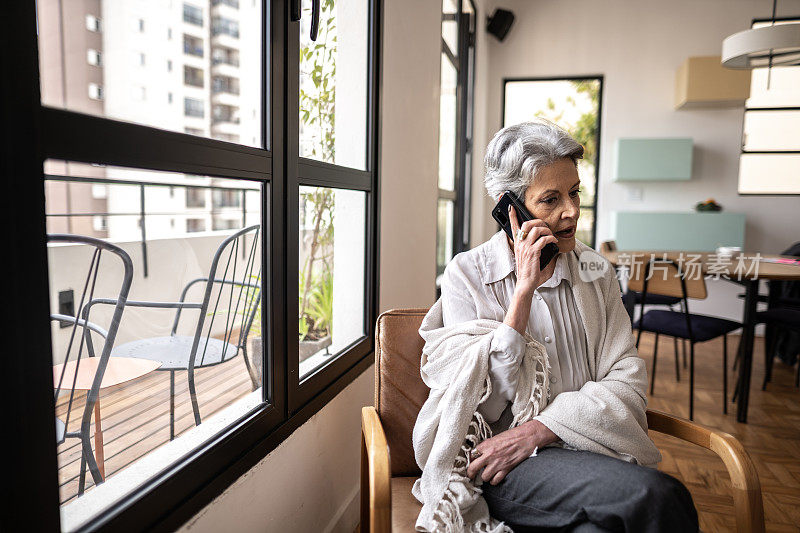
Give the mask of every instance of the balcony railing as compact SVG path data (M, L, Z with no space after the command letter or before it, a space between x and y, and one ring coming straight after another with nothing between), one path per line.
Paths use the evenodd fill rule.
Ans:
M46 213L46 217L58 218L67 217L110 217L135 216L140 218L140 241L141 245L144 277L148 277L148 264L146 222L148 216L182 216L192 212L169 212L147 213L145 197L145 191L147 187L183 188L193 192L196 196L200 190L210 190L212 194L212 208L208 210L213 216L219 209L224 208L229 214L231 208L238 208L241 213L242 226L245 227L247 211L246 192L259 190L252 188L223 187L211 185L201 185L171 182L148 182L129 180L51 175L44 176L47 181L97 184L110 185L125 185L137 187L139 192L139 212L91 212L69 213ZM187 203L191 201L188 194Z

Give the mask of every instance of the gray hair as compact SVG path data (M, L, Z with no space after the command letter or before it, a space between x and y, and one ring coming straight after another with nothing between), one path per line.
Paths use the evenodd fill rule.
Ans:
M533 121L521 123L504 128L495 134L488 146L484 160L485 170L484 184L489 195L496 201L507 189L511 191L524 201L526 191L540 169L564 158L569 158L577 165L577 160L583 158L584 148L563 129L551 121L542 118L538 118Z

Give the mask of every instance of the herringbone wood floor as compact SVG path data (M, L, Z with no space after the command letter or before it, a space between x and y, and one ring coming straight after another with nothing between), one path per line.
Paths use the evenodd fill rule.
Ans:
M747 424L736 423L736 405L730 402L736 375L731 369L740 336L730 335L728 345L729 367L728 400L728 415L722 413L722 338L695 345L695 421L730 433L741 441L755 463L762 486L767 531L782 532L800 532L800 389L794 388L794 369L775 360L772 381L764 392L760 390L764 374L763 339L758 337L755 345L748 420ZM736 530L729 479L723 463L713 453L670 437L651 432L651 436L664 456L659 469L677 477L689 488L699 512L701 528L704 532ZM689 373L681 367L681 381L676 383L672 339L661 337L660 341L654 394L649 398L649 407L688 418ZM648 378L652 369L653 335L643 333L639 352L647 362Z

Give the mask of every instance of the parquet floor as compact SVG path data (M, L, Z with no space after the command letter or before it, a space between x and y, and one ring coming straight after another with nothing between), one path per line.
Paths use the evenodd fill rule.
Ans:
M730 433L741 441L755 463L762 487L767 531L780 532L800 532L800 389L794 388L794 369L776 360L773 369L773 378L766 391L760 391L764 373L763 339L757 336L754 351L753 369L747 425L736 422L736 405L730 402L736 375L729 367L728 400L728 415L722 413L722 338L695 345L695 421ZM658 468L676 477L689 488L699 512L701 529L705 532L735 530L733 502L730 492L730 482L724 464L713 453L670 437L651 432L651 436L664 456ZM681 381L676 383L672 341L661 336L654 394L649 399L649 407L688 418L688 370L681 369ZM647 363L649 377L652 367L653 335L643 332L640 353ZM729 365L732 366L739 339L738 335L730 335L728 346Z
M100 397L106 477L112 476L138 459L169 441L169 372L155 371L139 379L102 390ZM251 383L241 354L231 360L216 366L197 369L195 376L201 415L205 421L212 414L251 392ZM59 482L60 499L63 505L77 497L81 453L79 440L72 437L58 446ZM176 437L195 426L188 390L187 372L176 372L175 421ZM77 431L84 404L83 397L77 397L70 418L70 431ZM57 416L64 420L68 398L62 396L57 404ZM92 475L87 472L87 492L93 489Z

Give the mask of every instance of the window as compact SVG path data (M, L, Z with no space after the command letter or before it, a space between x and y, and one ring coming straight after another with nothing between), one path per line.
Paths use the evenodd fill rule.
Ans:
M173 94L172 92L168 92L167 96L167 100L169 104L172 104L173 102Z
M229 6L234 8L237 9L239 8L239 0L212 0L212 5L217 6L215 5L220 5L220 4Z
M205 207L205 203L206 190L195 187L188 187L186 190L186 208L201 208Z
M85 19L86 21L86 29L93 32L100 32L102 28L101 27L101 23L100 19L91 14L87 14Z
M201 100L186 97L184 100L185 106L185 116L191 117L204 118L204 102Z
M239 79L228 76L214 76L212 79L212 93L225 93L237 95L240 93L239 84Z
M97 100L103 100L103 88L101 85L94 83L88 83L88 95L90 99Z
M88 64L96 66L102 66L101 54L98 50L88 49L87 52L87 60Z
M204 75L203 70L196 68L188 66L184 66L184 84L195 87L204 87Z
M200 57L204 57L203 44L202 39L192 36L184 34L184 54Z
M21 170L26 193L13 211L16 220L43 212L45 217L19 227L12 261L16 277L26 278L26 298L14 287L8 294L21 302L10 329L25 332L29 350L15 340L10 350L41 355L9 363L8 390L38 416L9 420L7 428L25 442L13 442L15 460L31 465L26 474L8 479L27 494L26 526L33 530L172 529L220 494L241 472L255 464L372 363L377 302L377 102L379 51L376 41L381 2L362 0L326 1L322 19L330 29L321 35L329 54L301 59L308 37L309 3L301 23L291 21L287 2L239 2L238 23L216 37L242 65L236 76L229 66L210 72L226 90L238 84L241 98L188 88L172 75L154 81L127 74L130 56L141 49L174 60L158 43L140 44L163 29L133 36L123 27L104 32L104 62L120 69L103 78L108 98L85 107L86 94L59 96L55 66L63 64L66 77L85 81L85 57L62 57L60 27L50 27L39 36L39 69L30 54L17 54L9 66L19 77L9 90L35 123L8 163ZM69 330L50 325L58 294L89 279L91 308L74 295L80 340L91 339L97 361L137 360L140 375L90 395L69 393ZM339 114L323 114L329 131L317 159L301 156L301 130L318 132L298 88L301 72L314 71L308 60L360 66L355 76L328 77L324 85ZM127 23L140 7L140 0L121 0L103 4L105 20ZM194 358L194 372L172 367L185 359L183 349L208 345L216 349ZM147 14L162 27L183 23L183 10L167 10ZM36 42L36 21L31 18L13 28L22 44ZM76 243L44 242L42 229L49 233L73 233L85 237ZM184 99L184 114L164 113L164 92ZM178 64L200 69L215 67L177 49ZM86 237L102 238L109 246L95 262ZM117 329L107 351L99 330L82 331L89 322L108 332L112 323ZM212 261L220 247L241 232L240 246ZM158 341L168 344L162 353L182 357L153 365ZM80 4L64 3L66 20L81 20ZM140 302L178 303L185 302L174 332L175 309ZM147 85L157 96L137 103L134 89ZM54 442L61 428L81 434L83 446L70 436ZM30 106L37 83L41 86L42 105ZM234 5L220 2L214 13L231 13ZM106 187L104 199L92 196L94 185ZM198 304L209 294L224 306ZM22 136L19 122L0 126ZM89 463L88 475L81 481L81 457ZM68 373L54 382L53 367ZM57 482L60 506L51 500ZM235 272L241 281L226 283Z
M239 38L239 25L237 21L223 17L218 16L213 18L212 27L212 35L227 35L235 38Z
M172 29L171 27L167 29L167 39L170 40L172 39Z
M189 233L200 232L205 231L205 219L197 219L193 218L186 220L186 232Z
M800 173L800 90L800 66L769 67L769 60L765 58L765 66L752 69L750 95L745 104L738 186L738 193L744 195L800 195L800 182L797 178ZM799 18L777 20L775 24L799 23ZM753 28L770 25L771 21L753 21Z
M138 30L140 33L144 33L145 29L145 23L144 19L138 19Z
M571 136L584 146L584 158L578 162L578 172L581 180L580 209L576 238L591 247L595 247L598 171L600 136L600 119L603 77L504 79L503 127L540 117L547 118L567 130Z
M202 26L203 24L203 12L202 8L189 4L183 3L183 18L184 22L195 25Z
M437 241L436 248L437 276L436 287L439 294L440 279L446 265L455 254L469 248L469 206L472 151L472 109L474 66L474 48L476 15L472 0L442 0L439 152L439 181L437 212Z
M139 0L115 0L107 6L103 3L103 32L101 36L83 31L85 11L79 2L55 2L63 7L63 20L76 20L78 32L86 34L86 39L75 34L76 29L69 24L55 24L58 10L48 12L53 16L43 23L37 36L42 54L50 59L40 71L40 90L43 105L183 133L185 126L200 127L186 122L185 114L155 111L149 104L164 104L167 92L172 92L178 104L185 96L200 99L205 103L205 118L209 116L212 95L208 92L195 91L195 87L210 88L211 75L232 76L238 81L229 85L231 91L239 91L240 122L234 127L226 127L224 133L239 136L243 144L263 148L265 141L261 127L265 101L260 95L263 75L261 19L253 13L261 12L261 3L242 5L236 12L227 6L220 6L220 10L240 16L239 37L235 42L225 37L226 43L209 42L226 49L223 55L241 66L233 74L228 67L221 71L207 72L212 66L205 56L204 37L210 38L208 26L203 29L183 23L183 2L152 2L146 5ZM209 84L200 84L200 77L188 77L190 91L186 90L183 76L183 65L200 70L208 80ZM168 27L186 29L177 35L182 36L183 52L165 39ZM131 88L146 85L151 92L144 100L140 91ZM74 90L90 83L102 86L101 90L92 89ZM194 2L190 4L210 9L210 0ZM140 20L147 25L145 33L139 33ZM163 69L180 74L162 76ZM38 2L42 9L48 9L49 2ZM205 136L210 137L216 133L207 128ZM218 103L230 104L229 98ZM62 56L63 45L68 53Z
M214 105L212 109L213 121L214 124L225 123L237 124L240 122L239 115L239 108L235 106L223 104L218 105Z
M217 46L212 49L212 64L224 64L239 67L239 55L238 50L230 48Z

